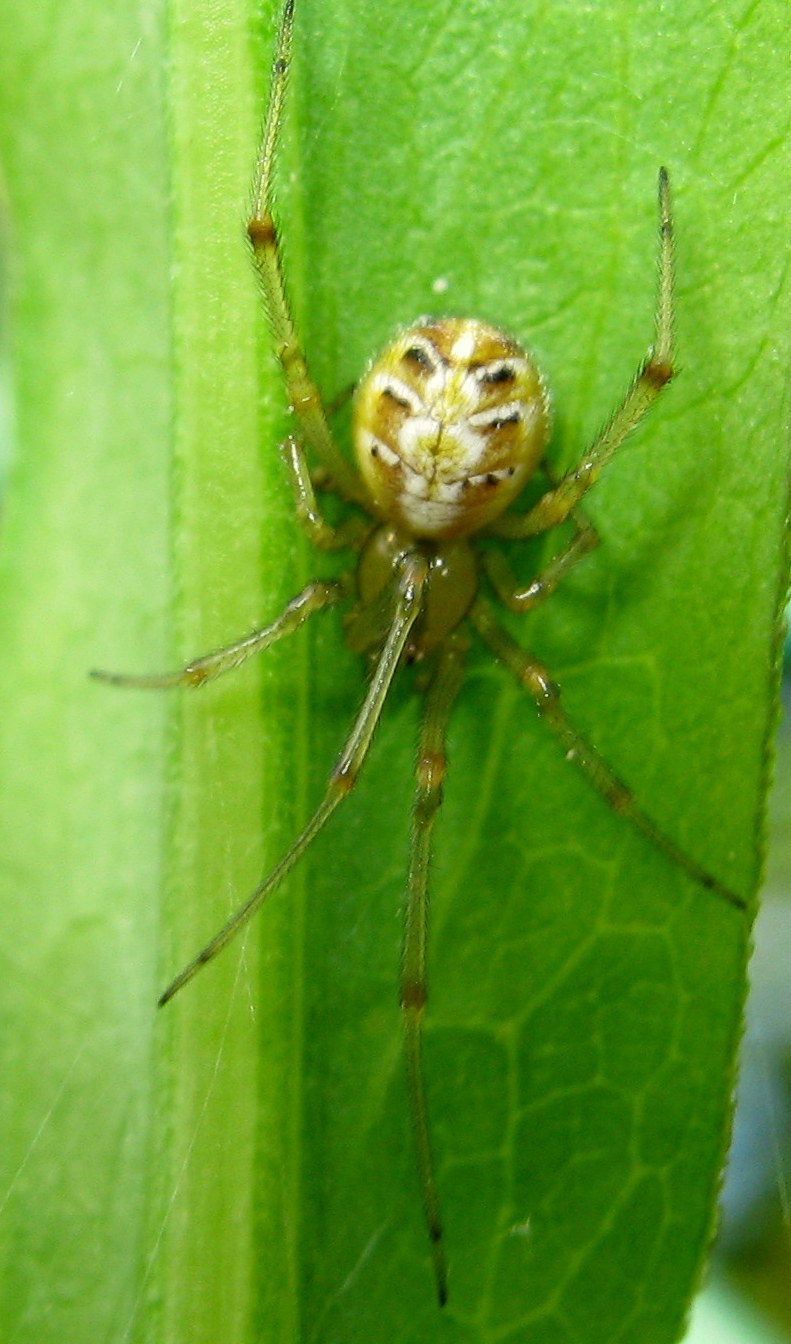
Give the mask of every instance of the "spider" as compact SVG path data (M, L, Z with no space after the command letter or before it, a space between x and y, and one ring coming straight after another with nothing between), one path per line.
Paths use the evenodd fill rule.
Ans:
M545 667L507 633L482 589L484 579L506 608L522 614L541 604L598 542L597 532L578 510L588 490L673 376L673 228L668 173L661 168L658 183L659 255L654 342L608 423L572 470L556 480L544 461L550 426L549 393L531 354L501 330L476 319L423 317L399 333L370 366L356 389L353 418L354 466L341 454L329 426L327 410L309 372L288 301L272 204L273 178L292 47L294 0L284 0L248 232L296 426L280 449L292 486L298 519L316 548L356 552L356 567L335 580L310 582L272 623L165 675L92 674L116 685L154 689L197 686L230 670L302 626L313 614L351 599L345 632L349 647L367 657L372 669L364 699L316 810L287 852L222 928L165 989L158 1002L163 1006L224 948L282 881L356 784L395 674L404 663L422 663L424 704L418 747L400 985L406 1067L420 1187L439 1305L447 1302L447 1269L422 1065L422 1022L427 999L426 961L431 843L446 767L446 726L458 691L471 629L533 698L542 719L605 802L699 885L740 910L747 904L685 853L648 816L563 709L560 693ZM537 536L566 521L574 527L571 538L529 584L517 584L501 551L477 548L477 537L521 539ZM332 490L357 510L338 526L329 525L317 503L315 483ZM510 507L540 466L549 486L525 512L511 512ZM312 476L306 450L317 459L318 473Z

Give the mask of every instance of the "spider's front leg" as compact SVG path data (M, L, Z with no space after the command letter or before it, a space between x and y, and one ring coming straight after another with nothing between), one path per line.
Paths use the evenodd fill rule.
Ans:
M306 442L316 453L336 489L347 499L365 505L365 491L357 473L341 454L330 429L320 394L308 371L306 359L293 321L282 272L278 231L272 210L274 169L291 55L293 28L293 0L286 0L280 22L268 105L258 165L253 212L248 224L248 231L280 362L290 402Z
M562 705L558 686L552 680L543 664L515 642L495 618L489 606L482 598L478 598L470 612L469 619L480 636L535 700L539 713L564 748L567 758L575 763L612 809L621 815L688 876L740 911L747 908L747 902L702 867L661 830L636 802L631 791L610 768L590 741L571 721Z
M658 192L659 238L658 285L655 320L655 339L632 384L613 416L578 465L542 496L532 508L522 515L504 514L491 525L490 530L500 536L522 538L539 534L566 520L576 507L631 431L637 426L673 375L672 333L673 323L673 228L669 181L666 170L662 168L659 173Z

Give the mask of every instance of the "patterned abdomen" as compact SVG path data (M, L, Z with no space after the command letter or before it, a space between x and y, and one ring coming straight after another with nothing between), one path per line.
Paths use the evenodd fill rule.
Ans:
M354 444L357 461L377 513L417 538L450 538L475 532L499 515L517 496L541 460L549 432L549 398L537 366L519 344L494 327L473 319L425 319L400 334L369 369L356 392L354 420Z

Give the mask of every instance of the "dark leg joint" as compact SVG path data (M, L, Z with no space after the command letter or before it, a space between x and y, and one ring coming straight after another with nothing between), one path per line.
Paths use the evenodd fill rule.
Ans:
M613 780L607 794L607 800L612 809L617 813L627 813L632 808L634 801L632 793L626 786L615 780Z
M349 761L341 761L334 769L331 776L330 785L333 791L345 798L352 790L356 780L357 771Z
M419 786L427 792L440 788L446 769L446 758L444 753L429 752L421 755L417 765L417 777Z
M425 1006L427 999L426 986L420 983L410 981L402 984L400 999L401 1006L405 1011L419 1014Z
M248 236L253 246L257 250L277 247L277 232L272 215L268 214L250 220L247 227Z
M188 685L194 687L198 687L204 684L208 679L209 674L205 666L198 664L187 667L185 674L185 679Z
M522 679L528 690L535 699L541 714L551 714L559 704L560 696L558 688L543 668L532 664L525 672Z
M652 357L646 364L642 375L651 387L659 391L671 381L674 371L671 363L667 360L656 359Z

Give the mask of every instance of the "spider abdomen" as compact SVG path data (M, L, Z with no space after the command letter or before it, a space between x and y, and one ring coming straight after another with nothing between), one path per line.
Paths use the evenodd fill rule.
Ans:
M505 510L520 492L542 458L549 431L549 397L534 360L517 342L492 326L474 319L424 319L399 334L370 368L359 386L355 402L354 443L357 462L377 513L414 537L440 539L467 535L480 529Z

